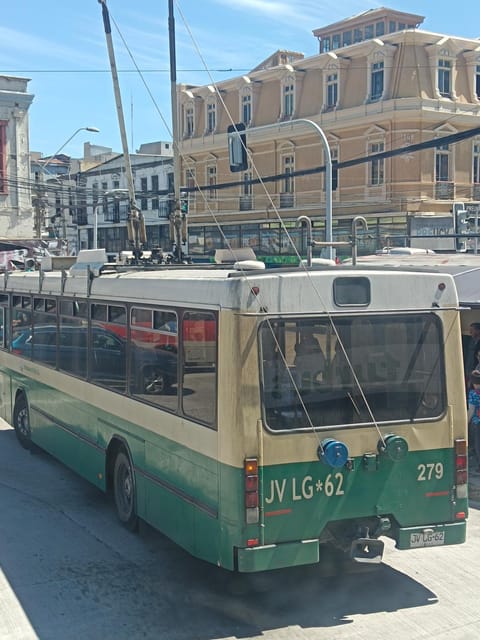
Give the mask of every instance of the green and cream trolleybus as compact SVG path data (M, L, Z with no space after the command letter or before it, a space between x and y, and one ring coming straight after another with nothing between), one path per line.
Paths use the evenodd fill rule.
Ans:
M151 269L105 265L104 251L86 251L69 270L6 273L0 285L0 390L1 416L12 424L22 446L43 448L105 492L111 490L120 521L133 530L141 518L199 558L231 570L250 572L320 562L335 546L356 562L381 562L384 536L393 539L398 550L462 543L466 536L467 504L466 414L457 295L451 275L364 266L327 266L266 270L251 262L220 266L167 266Z

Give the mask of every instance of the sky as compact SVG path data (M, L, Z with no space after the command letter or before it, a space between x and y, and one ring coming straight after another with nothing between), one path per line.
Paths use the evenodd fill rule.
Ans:
M122 151L121 143L101 7L97 0L17 0L2 3L0 26L0 74L29 78L28 90L34 97L29 113L30 151L40 151L45 157L60 151L73 157L82 157L84 141ZM457 4L446 0L399 0L379 3L372 0L217 0L174 0L177 82L196 85L203 85L246 74L279 48L302 52L307 57L318 54L318 43L311 31L382 5L426 17L421 27L425 31L480 39L479 0L458 0ZM114 49L120 84L129 150L134 153L142 143L171 140L171 128L168 17L168 0L106 0L111 20ZM80 130L67 145L67 140L81 127L97 127L98 133Z

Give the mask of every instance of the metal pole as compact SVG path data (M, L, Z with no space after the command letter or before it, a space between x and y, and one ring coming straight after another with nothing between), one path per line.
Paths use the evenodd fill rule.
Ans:
M94 207L94 218L93 239L93 249L97 249L98 247L98 216L100 207L104 205L103 204L97 203Z
M313 238L312 229L312 224L311 219L307 216L303 215L298 217L296 221L296 226L305 224L307 228L307 266L310 267L312 266L312 248L313 250L312 243Z
M354 216L352 223L352 265L356 265L357 259L357 225L362 226L366 230L368 230L368 225L366 219L362 216Z
M328 243L333 243L332 230L332 164L330 148L325 134L318 124L308 119L299 119L256 127L252 127L248 132L249 137L253 133L269 130L276 128L280 128L291 127L296 124L301 123L307 124L315 129L319 135L322 143L325 155L325 213L325 238L328 258L333 260L333 245Z
M478 207L475 211L475 234L478 234ZM474 245L474 254L477 255L478 251L478 238L476 235Z

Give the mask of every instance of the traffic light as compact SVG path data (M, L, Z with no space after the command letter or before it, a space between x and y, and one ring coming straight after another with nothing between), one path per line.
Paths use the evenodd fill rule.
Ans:
M467 210L465 208L464 203L458 202L454 202L453 209L455 221L455 230L456 234L466 235L469 233L470 227ZM467 247L466 240L456 237L456 247L457 251L466 251Z
M248 167L245 126L242 122L237 124L230 125L227 129L230 171L235 172L245 171Z
M180 197L180 209L182 214L188 214L188 209L189 205L188 198L188 193L184 192L181 192Z

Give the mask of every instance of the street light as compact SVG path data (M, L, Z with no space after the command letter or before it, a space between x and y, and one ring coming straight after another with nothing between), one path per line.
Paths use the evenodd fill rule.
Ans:
M93 248L96 249L98 248L98 212L100 207L103 206L103 202L95 205L94 208L94 220L93 243ZM114 189L104 192L103 197L107 199L110 195L115 199L123 199L129 197L129 189L121 189L117 188L119 189Z
M49 165L62 150L79 132L84 130L97 133L101 131L96 127L92 127L86 126L88 127L81 127L76 130L61 146L47 161L43 166L43 171Z

